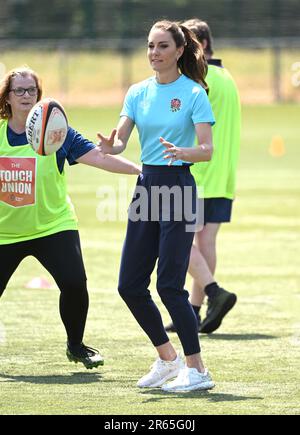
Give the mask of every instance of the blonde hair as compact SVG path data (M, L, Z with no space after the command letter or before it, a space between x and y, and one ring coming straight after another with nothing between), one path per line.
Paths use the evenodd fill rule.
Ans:
M7 101L10 90L12 79L18 76L26 77L31 76L35 80L38 91L37 97L37 101L41 100L42 94L42 88L41 81L36 72L34 71L26 65L19 67L15 68L8 72L0 82L0 119L9 119L12 115L11 108Z

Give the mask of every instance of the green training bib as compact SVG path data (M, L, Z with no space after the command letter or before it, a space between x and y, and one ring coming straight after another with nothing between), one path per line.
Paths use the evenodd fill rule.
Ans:
M209 98L216 120L216 124L212 127L214 151L211 162L200 162L192 166L192 172L198 187L204 188L204 198L224 198L233 199L235 195L237 166L239 157L240 145L241 113L240 102L237 88L233 79L227 69L213 65L209 65L206 79L209 86Z
M66 178L64 172L60 174L57 166L56 153L46 157L40 156L33 151L30 145L18 146L10 146L7 137L7 121L3 120L0 123L0 245L10 244L42 237L66 230L77 230L77 220L73 206L67 194Z

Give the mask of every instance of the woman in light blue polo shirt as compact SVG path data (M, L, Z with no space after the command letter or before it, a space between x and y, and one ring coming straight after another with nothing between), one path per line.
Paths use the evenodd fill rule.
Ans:
M156 76L132 86L127 93L118 126L109 138L99 135L103 153L119 154L125 149L134 125L138 129L141 146L142 173L138 179L136 191L129 209L127 233L123 249L118 288L121 296L142 328L148 336L158 352L158 357L148 374L142 377L137 384L140 388L161 386L164 391L178 392L213 388L214 384L201 359L196 316L188 300L188 294L184 289L189 257L195 233L189 228L195 221L196 189L194 179L190 172L191 163L211 160L212 142L211 127L214 123L214 117L207 97L205 79L207 67L201 46L187 28L174 22L162 21L153 25L148 37L148 58ZM150 278L157 260L157 290L174 323L186 357L186 365L173 347L165 331L160 313L149 292ZM196 135L198 140L198 146L194 146ZM168 383L173 378L177 379Z

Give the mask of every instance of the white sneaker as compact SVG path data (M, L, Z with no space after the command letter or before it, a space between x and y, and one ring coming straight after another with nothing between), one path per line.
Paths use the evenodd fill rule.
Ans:
M158 387L162 385L169 380L175 378L179 374L180 370L184 367L184 363L179 355L174 361L164 361L158 358L152 366L150 372L144 376L138 381L137 386L141 388Z
M167 383L162 386L162 390L166 392L187 392L197 390L208 390L214 388L215 384L214 384L208 371L206 369L204 373L200 373L196 368L189 368L186 366L180 370L179 374L176 379L169 383Z

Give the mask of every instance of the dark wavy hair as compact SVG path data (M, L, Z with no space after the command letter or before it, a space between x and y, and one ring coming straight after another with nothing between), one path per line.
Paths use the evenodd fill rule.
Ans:
M26 77L31 76L35 80L37 88L38 88L37 101L41 100L42 94L42 88L41 81L36 72L32 70L32 69L25 65L17 68L13 69L6 74L0 83L0 119L9 119L12 115L11 108L7 101L7 100L11 86L12 79L18 76Z
M180 23L164 20L155 23L151 30L155 29L159 29L170 32L175 42L177 48L184 47L184 51L178 62L178 67L182 73L191 79L200 84L208 91L208 87L205 78L207 74L207 64L202 47L195 36L195 34L184 25Z

